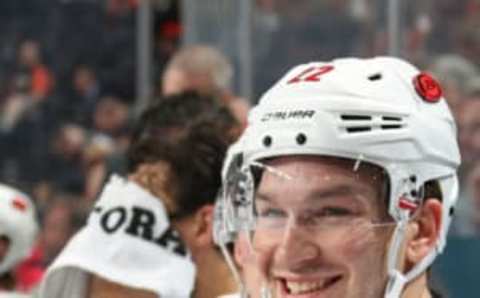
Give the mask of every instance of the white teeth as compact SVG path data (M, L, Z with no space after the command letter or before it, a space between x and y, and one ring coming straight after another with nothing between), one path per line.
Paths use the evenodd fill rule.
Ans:
M322 280L324 281L316 282L294 282L286 281L286 285L291 294L301 294L314 291L323 288L326 282L326 280Z

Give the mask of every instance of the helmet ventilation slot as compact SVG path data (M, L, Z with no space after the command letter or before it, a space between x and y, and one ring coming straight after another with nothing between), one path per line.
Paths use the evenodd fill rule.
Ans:
M359 126L357 127L348 127L346 128L347 132L351 133L355 133L362 132L371 131L372 129L372 127L368 126Z
M372 117L368 115L341 115L341 119L343 120L350 121L359 121L372 120Z
M403 120L402 119L401 117L385 116L382 116L382 120L387 121L395 121L399 122Z
M381 125L381 129L386 129L384 130L393 129L398 129L402 128L402 125Z
M394 116L369 115L353 114L341 114L340 118L347 133L357 133L368 132L380 129L381 130L389 130L402 129L405 125L402 117Z

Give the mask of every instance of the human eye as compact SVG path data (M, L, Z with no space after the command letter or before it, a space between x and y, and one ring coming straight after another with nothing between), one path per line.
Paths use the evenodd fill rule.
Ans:
M270 228L275 227L280 227L284 226L286 220L288 215L287 214L284 210L278 208L270 207L263 207L265 208L261 208L257 209L257 227L261 228L262 227L266 227Z
M330 206L321 209L320 214L321 216L325 216L342 217L350 216L354 215L354 211L349 209L350 208L334 206Z
M316 210L312 210L304 214L303 219L305 222L314 223L318 223L335 221L349 219L355 215L354 211L346 207L334 206L325 206Z
M322 226L325 225L329 225L338 226L351 221L354 216L356 215L354 211L346 207L334 206L327 206L314 210L309 211L311 212L306 212L302 217L302 223L310 225L318 225Z
M282 218L286 216L286 214L283 210L275 208L267 207L269 208L264 208L260 210L258 210L258 216L262 218Z

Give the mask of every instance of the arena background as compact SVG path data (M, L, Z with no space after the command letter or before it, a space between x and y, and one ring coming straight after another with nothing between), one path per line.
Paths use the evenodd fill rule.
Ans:
M131 121L153 96L158 95L161 76L166 63L181 45L204 43L217 47L230 58L234 66L235 76L232 88L235 93L255 104L259 95L292 65L313 60L325 60L340 56L368 56L389 54L403 57L430 71L440 79L458 124L463 163L460 173L462 190L447 250L433 270L440 285L453 297L478 297L480 268L480 1L476 0L294 0L179 0L1 0L0 8L0 181L19 186L35 198L42 223L42 230L31 259L47 266L72 234L82 223L108 172L124 172L123 154L128 143Z

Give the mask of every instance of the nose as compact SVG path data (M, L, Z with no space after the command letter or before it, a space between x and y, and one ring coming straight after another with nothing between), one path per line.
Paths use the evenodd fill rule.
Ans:
M320 247L314 242L315 236L309 230L304 227L300 226L292 221L291 220L285 229L282 241L278 248L279 257L283 259L284 264L288 265L289 269L301 268L318 258L320 254Z

